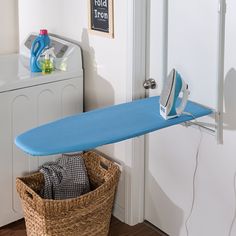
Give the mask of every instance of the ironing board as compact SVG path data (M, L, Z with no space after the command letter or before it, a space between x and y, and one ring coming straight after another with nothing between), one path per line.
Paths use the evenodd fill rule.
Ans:
M150 98L136 100L132 102L95 110L64 118L47 124L30 130L16 137L15 142L16 145L25 152L33 156L44 156L56 154L90 150L99 146L113 143L128 139L149 133L150 132L192 120L196 118L208 115L213 112L212 110L190 101L188 101L185 111L192 114L192 116L183 114L179 117L165 121L160 115L159 110L159 97L152 97Z

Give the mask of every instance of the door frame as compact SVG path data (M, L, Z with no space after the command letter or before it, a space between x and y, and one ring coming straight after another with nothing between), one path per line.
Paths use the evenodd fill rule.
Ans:
M127 66L126 99L127 102L137 99L145 97L145 91L143 87L143 83L146 78L146 34L147 26L146 28L147 16L147 0L131 0L127 2L128 13L127 52L127 58L128 62ZM125 176L125 222L130 225L134 225L144 221L145 173L145 136L141 136L126 141L126 145L125 149L127 158L126 159Z
M149 78L150 70L149 72L150 54L150 14L151 0L131 0L127 2L128 14L128 29L127 36L128 34L127 57L128 61L127 70L127 82L126 101L128 102L139 98L143 98L148 95L148 90L143 89L143 83L145 79ZM145 205L145 183L146 161L146 157L148 157L148 151L145 144L148 142L148 136L144 135L127 141L126 148L126 152L127 158L126 163L131 163L131 167L126 167L125 173L125 222L131 226L144 221L145 217L145 213L144 209ZM168 0L163 0L162 7L163 14L162 17L162 58L163 66L162 64L161 78L159 86L162 87L163 81L167 74L168 48Z

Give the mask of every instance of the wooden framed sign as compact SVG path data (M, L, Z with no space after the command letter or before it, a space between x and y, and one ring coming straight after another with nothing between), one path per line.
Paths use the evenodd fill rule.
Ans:
M114 36L113 16L113 0L88 0L89 4L89 31L96 34L113 38Z

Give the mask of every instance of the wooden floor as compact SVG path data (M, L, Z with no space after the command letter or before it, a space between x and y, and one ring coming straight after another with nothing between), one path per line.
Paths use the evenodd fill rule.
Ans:
M166 236L162 233L157 232L155 228L146 223L139 224L135 226L132 227L125 224L113 217L111 223L110 231L109 236ZM23 220L11 224L0 228L0 236L26 236L25 225Z

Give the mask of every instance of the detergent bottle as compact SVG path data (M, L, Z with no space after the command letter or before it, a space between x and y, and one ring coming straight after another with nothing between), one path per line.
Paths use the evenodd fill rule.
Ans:
M40 32L39 36L36 37L32 44L31 49L31 53L30 64L31 72L40 72L42 71L41 66L39 60L41 54L44 50L50 46L50 39L48 35L48 33L46 29L41 29Z
M54 72L54 58L56 58L54 51L54 48L52 47L47 49L42 53L42 56L44 56L44 58L41 63L41 67L43 75L44 74L48 74L52 72L53 70Z

